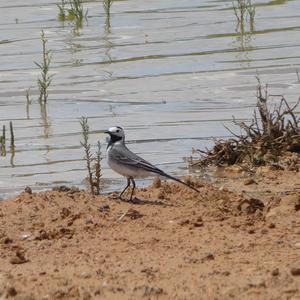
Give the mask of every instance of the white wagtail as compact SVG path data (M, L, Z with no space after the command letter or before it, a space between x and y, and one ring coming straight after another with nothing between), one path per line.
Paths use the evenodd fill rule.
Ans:
M122 175L127 178L127 185L124 189L120 194L119 197L122 200L126 200L122 196L126 190L130 187L131 181L133 185L129 201L132 201L134 190L136 186L134 179L137 178L143 178L157 174L181 183L197 192L201 192L200 191L184 182L166 173L132 152L126 147L125 142L125 136L123 128L116 126L108 129L105 133L109 134L110 137L107 148L107 157L108 165L116 172Z

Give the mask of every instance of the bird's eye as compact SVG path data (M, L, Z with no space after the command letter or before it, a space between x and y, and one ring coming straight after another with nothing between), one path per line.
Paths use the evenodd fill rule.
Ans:
M115 131L118 133L121 131L119 130Z

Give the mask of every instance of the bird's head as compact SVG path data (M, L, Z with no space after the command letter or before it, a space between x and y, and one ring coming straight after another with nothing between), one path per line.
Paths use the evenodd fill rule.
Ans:
M125 136L123 128L118 126L116 126L108 129L105 133L109 134L110 138L110 143L113 143L119 141L123 141L125 140Z

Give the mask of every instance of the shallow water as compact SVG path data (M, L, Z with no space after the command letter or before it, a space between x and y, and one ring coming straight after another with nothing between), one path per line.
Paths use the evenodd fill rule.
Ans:
M245 34L240 34L231 1L168 0L160 1L125 0L113 2L109 27L100 1L87 1L84 6L88 9L88 18L78 33L74 29L74 25L58 21L57 1L42 0L8 1L0 0L0 125L9 126L9 120L14 121L16 152L13 159L8 155L0 158L0 197L5 198L29 185L35 190L43 189L60 184L83 186L86 173L82 149L80 145L81 131L79 120L82 116L88 117L92 133L89 139L93 145L100 139L105 153L105 136L102 131L115 124L125 127L130 148L166 171L178 176L188 174L182 157L190 156L192 148L203 148L212 144L211 137L228 136L223 124L230 126L232 114L241 119L250 119L255 103L256 75L269 84L271 94L283 94L293 104L299 96L300 86L296 74L300 61L300 1L253 1L257 5L253 32L250 33L249 22L245 22ZM38 99L37 78L40 72L33 61L41 61L40 29L44 29L53 57L50 69L53 75L47 107L47 117L42 118ZM117 189L124 184L124 180L107 168L104 162L103 169L106 190ZM26 112L25 91L30 87L33 101Z

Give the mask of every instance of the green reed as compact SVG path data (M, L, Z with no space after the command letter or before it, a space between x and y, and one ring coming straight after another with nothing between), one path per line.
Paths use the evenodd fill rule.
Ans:
M47 44L48 40L46 38L43 30L42 29L41 35L42 49L42 53L43 57L42 58L42 62L40 63L35 62L35 63L39 68L41 73L41 77L38 80L38 86L40 95L39 96L39 102L44 105L47 103L48 97L48 89L51 83L52 77L53 76L49 75L49 70L52 57L51 52L51 51L47 49Z
M60 21L65 21L67 17L66 15L65 2L64 0L61 0L61 4L57 4L58 10L59 8L59 12L58 17Z
M110 33L110 14L111 8L113 1L114 0L103 0L103 6L105 13L106 17L105 24L105 31L108 33Z
M108 16L110 16L110 11L113 1L114 0L103 0L103 5L106 16L110 17Z
M5 125L3 125L2 130L2 136L0 136L0 152L1 156L6 156L6 129Z
M6 127L4 124L2 127L2 134L0 137L0 155L2 156L6 156L7 153L6 148ZM14 157L15 151L15 138L13 125L12 121L9 122L10 134L10 152L12 157Z
M10 146L11 152L15 151L15 140L14 133L13 124L11 120L9 124L10 128Z
M15 149L15 139L13 125L12 121L11 120L9 124L10 128L10 154L11 152L10 163L13 168L14 167L14 163Z
M82 27L83 20L87 18L87 16L88 10L85 10L83 6L83 0L70 0L67 5L69 6L67 8L65 0L61 0L61 4L57 4L59 11L58 17L61 22L68 21L75 22L77 27Z
M26 113L27 119L30 119L29 108L32 102L31 95L31 93L30 88L26 90Z
M251 0L234 0L233 3L233 9L240 28L240 32L242 33L246 30L244 30L246 21L249 21L250 27L250 31L253 32L254 30L254 22L256 10Z

